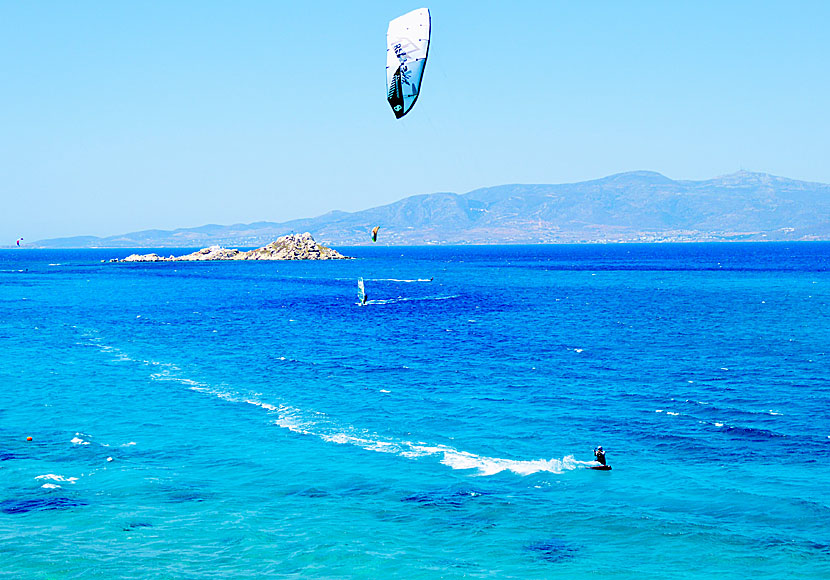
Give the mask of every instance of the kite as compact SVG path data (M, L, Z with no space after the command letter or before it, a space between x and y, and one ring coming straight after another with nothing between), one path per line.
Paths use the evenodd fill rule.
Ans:
M400 16L389 23L387 34L387 99L397 119L407 114L414 105L418 97L429 48L431 21L429 10L424 7Z

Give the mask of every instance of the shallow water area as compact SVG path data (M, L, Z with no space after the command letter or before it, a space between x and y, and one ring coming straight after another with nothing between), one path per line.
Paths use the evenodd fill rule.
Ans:
M0 496L1 578L132 578L143 576L198 578L571 578L583 573L622 578L830 578L830 477L823 465L830 457L828 350L830 346L830 243L366 248L337 248L356 260L323 262L101 263L133 250L0 250ZM611 472L586 470L597 444L607 449ZM362 306L356 295L360 277L370 300ZM142 249L167 254L187 251Z

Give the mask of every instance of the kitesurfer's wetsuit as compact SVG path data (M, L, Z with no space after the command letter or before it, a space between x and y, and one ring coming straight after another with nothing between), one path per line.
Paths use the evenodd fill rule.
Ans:
M594 453L597 461L602 465L606 465L606 461L605 454L604 450L595 450Z

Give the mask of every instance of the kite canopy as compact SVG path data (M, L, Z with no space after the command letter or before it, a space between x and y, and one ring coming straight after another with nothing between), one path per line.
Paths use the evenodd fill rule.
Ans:
M390 21L387 33L387 99L397 118L401 118L409 112L414 105L418 97L427 57L430 37L431 20L429 10L422 7Z
M377 240L377 236L379 228L379 226L375 226L372 230L372 238L373 242L376 242Z

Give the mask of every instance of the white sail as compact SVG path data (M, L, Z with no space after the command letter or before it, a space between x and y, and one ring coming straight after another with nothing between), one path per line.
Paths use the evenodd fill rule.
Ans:
M365 291L363 278L361 277L362 278L358 278L358 302L359 304L363 304L365 295Z
M387 33L387 98L397 118L403 117L414 105L418 97L429 48L431 22L429 10L422 7L390 21Z

